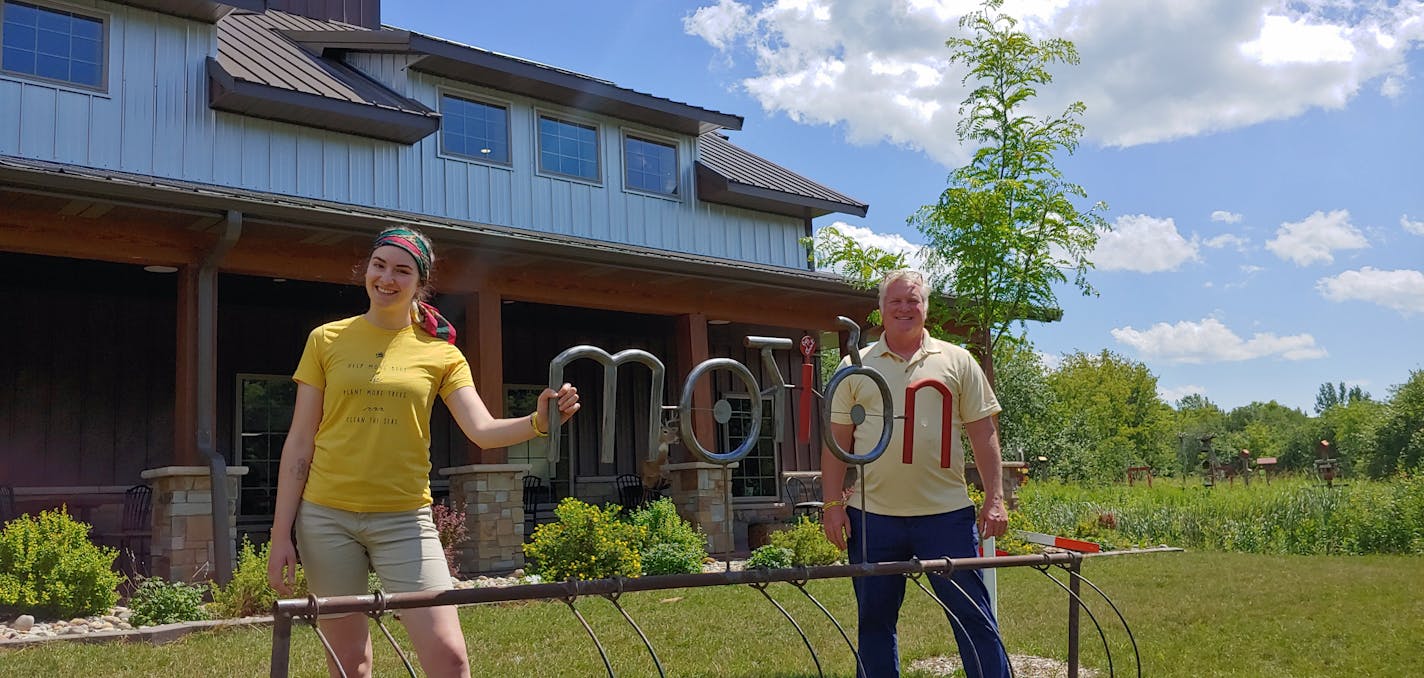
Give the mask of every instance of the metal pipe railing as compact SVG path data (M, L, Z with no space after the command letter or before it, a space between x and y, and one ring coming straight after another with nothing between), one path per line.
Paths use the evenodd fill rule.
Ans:
M1078 654L1078 608L1083 604L1077 594L1083 559L1110 556L1174 552L1182 549L1161 547L1089 554L1064 552L1030 555L917 560L774 569L763 569L584 580L456 590L279 600L274 606L273 645L271 675L275 678L288 676L293 619L310 618L323 613L363 613L437 606L542 600L570 602L580 597L599 596L614 598L628 593L732 585L765 586L772 583L790 583L799 586L814 580L890 575L919 576L925 574L947 575L960 570L986 570L1015 567L1062 567L1070 571L1070 603L1068 624L1070 676L1077 676Z

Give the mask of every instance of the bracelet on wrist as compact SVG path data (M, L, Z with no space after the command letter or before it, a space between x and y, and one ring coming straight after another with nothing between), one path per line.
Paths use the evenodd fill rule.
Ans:
M529 417L531 427L537 437L547 437L547 431L541 431L538 425L538 413L537 409L531 413Z
M834 501L822 502L822 510L839 506L842 507L847 506L846 502L841 500L832 500Z

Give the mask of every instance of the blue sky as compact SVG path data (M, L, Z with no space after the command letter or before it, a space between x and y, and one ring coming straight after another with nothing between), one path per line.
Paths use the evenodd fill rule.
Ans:
M1424 1L1234 0L1010 0L1005 6L1032 34L1065 37L1077 43L1084 63L1056 69L1058 79L1040 98L1046 112L1078 99L1088 104L1086 139L1076 155L1059 161L1066 174L1111 207L1105 216L1116 228L1101 241L1090 279L1101 295L1088 298L1060 289L1063 322L1030 325L1029 337L1049 361L1067 352L1109 349L1150 366L1168 400L1198 391L1226 408L1272 399L1310 412L1319 383L1345 381L1381 397L1424 363L1424 151ZM749 0L479 3L387 2L383 22L600 77L633 89L743 116L744 130L730 133L735 143L871 205L867 218L828 215L817 226L834 224L887 248L912 248L922 240L905 218L937 197L949 172L971 152L954 142L961 74L949 67L943 42L974 3L952 0Z

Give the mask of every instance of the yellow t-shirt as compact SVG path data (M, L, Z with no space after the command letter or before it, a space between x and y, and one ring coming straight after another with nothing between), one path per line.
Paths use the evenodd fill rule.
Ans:
M430 417L436 393L447 399L457 388L474 385L466 359L455 346L409 326L399 330L385 330L372 325L360 315L320 326L311 332L293 379L323 390L323 410L303 499L328 507L357 512L410 511L430 504L429 475Z
M888 383L893 402L892 415L903 415L907 384L929 377L943 382L953 395L951 468L941 468L941 435L943 399L938 391L928 387L917 390L913 426L912 464L903 464L904 419L894 419L889 448L875 461L865 466L865 510L872 513L896 516L935 515L971 506L964 478L964 455L961 440L962 423L976 421L999 412L1000 406L980 366L966 349L930 337L926 332L920 349L907 361L892 351L883 340L860 351L863 365L877 369ZM849 376L836 391L832 405L832 423L851 424L850 409L857 403L866 409L866 420L855 428L853 452L859 454L872 449L881 436L883 405L879 391L867 376ZM849 502L852 507L861 507L860 496Z

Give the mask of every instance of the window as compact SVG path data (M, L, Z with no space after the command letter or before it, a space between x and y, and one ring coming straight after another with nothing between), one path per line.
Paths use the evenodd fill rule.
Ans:
M740 498L774 498L779 496L774 424L773 419L774 406L771 397L763 397L761 426L756 444L732 471L732 496ZM728 394L724 396L732 407L732 417L722 429L719 453L730 452L743 441L751 423L751 399L743 394Z
M625 186L630 189L671 196L678 194L678 178L677 153L674 145L630 136L626 136L624 140Z
M469 100L444 94L441 99L441 135L443 150L447 153L477 159L506 164L510 162L509 143L508 109L502 106Z
M595 126L569 122L546 116L541 114L538 119L539 129L539 167L541 171L569 176L595 182L600 181L598 130Z
M527 464L531 466L530 475L538 477L553 489L553 495L556 499L572 496L571 473L572 450L576 439L574 428L576 418L564 424L561 436L562 448L559 459L551 464L547 457L547 438L540 438L507 447L507 461L511 464ZM546 387L533 385L505 385L505 417L524 416L535 409L539 395ZM542 424L545 416L542 412L540 418Z
M21 2L5 1L0 6L3 11L3 23L0 27L0 43L4 45L0 55L0 70L103 90L104 21L98 18Z
M281 452L288 431L295 402L296 384L290 377L271 375L238 375L238 425L235 463L249 467L248 475L242 476L238 502L238 512L241 516L270 519L274 510Z

